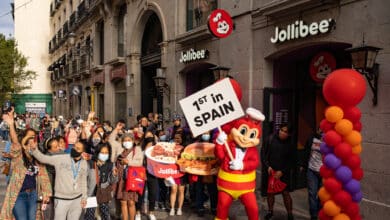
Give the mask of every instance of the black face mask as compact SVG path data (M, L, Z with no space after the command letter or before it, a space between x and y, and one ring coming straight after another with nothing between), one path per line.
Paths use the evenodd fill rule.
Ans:
M72 147L71 152L70 154L72 158L76 158L81 156L82 153L77 151L73 148Z

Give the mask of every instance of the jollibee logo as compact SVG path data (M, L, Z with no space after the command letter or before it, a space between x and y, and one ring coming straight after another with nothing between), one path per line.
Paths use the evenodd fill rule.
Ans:
M221 9L217 9L212 12L209 19L208 26L211 33L216 37L220 38L224 38L228 36L232 32L233 22L230 15L225 11Z

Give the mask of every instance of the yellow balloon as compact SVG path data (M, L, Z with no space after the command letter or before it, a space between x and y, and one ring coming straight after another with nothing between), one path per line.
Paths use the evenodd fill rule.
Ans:
M352 122L347 119L342 119L338 121L337 121L335 125L335 128L336 132L343 136L349 135L352 130L353 130L353 126Z
M340 212L341 210L339 206L337 206L333 200L329 200L324 204L323 209L326 215L331 216L337 216Z
M344 141L345 141L351 145L352 146L358 145L361 144L362 138L361 134L359 134L361 133L355 130L352 130L348 135L344 136Z
M343 118L344 114L342 109L340 107L336 106L331 106L325 110L325 116L326 120L327 120L332 123L335 123Z

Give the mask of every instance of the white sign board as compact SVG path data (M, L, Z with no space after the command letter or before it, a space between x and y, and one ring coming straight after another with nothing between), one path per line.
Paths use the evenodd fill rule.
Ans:
M242 108L228 77L225 79L217 82L212 85L189 96L179 101L184 114L190 127L194 137L199 135L240 117L244 115Z

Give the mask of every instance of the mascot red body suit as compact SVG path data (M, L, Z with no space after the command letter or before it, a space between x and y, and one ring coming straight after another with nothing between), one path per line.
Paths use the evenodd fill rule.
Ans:
M233 200L240 199L245 207L248 219L253 220L258 220L259 215L259 211L254 191L256 186L256 170L260 162L259 153L256 146L259 144L262 132L261 123L265 118L261 112L249 107L246 111L247 115L239 119L233 121L223 126L223 130L217 137L216 142L215 155L221 162L221 166L219 170L217 179L218 195L217 215L215 219L227 219L230 207ZM225 144L226 141L234 159L230 160Z

